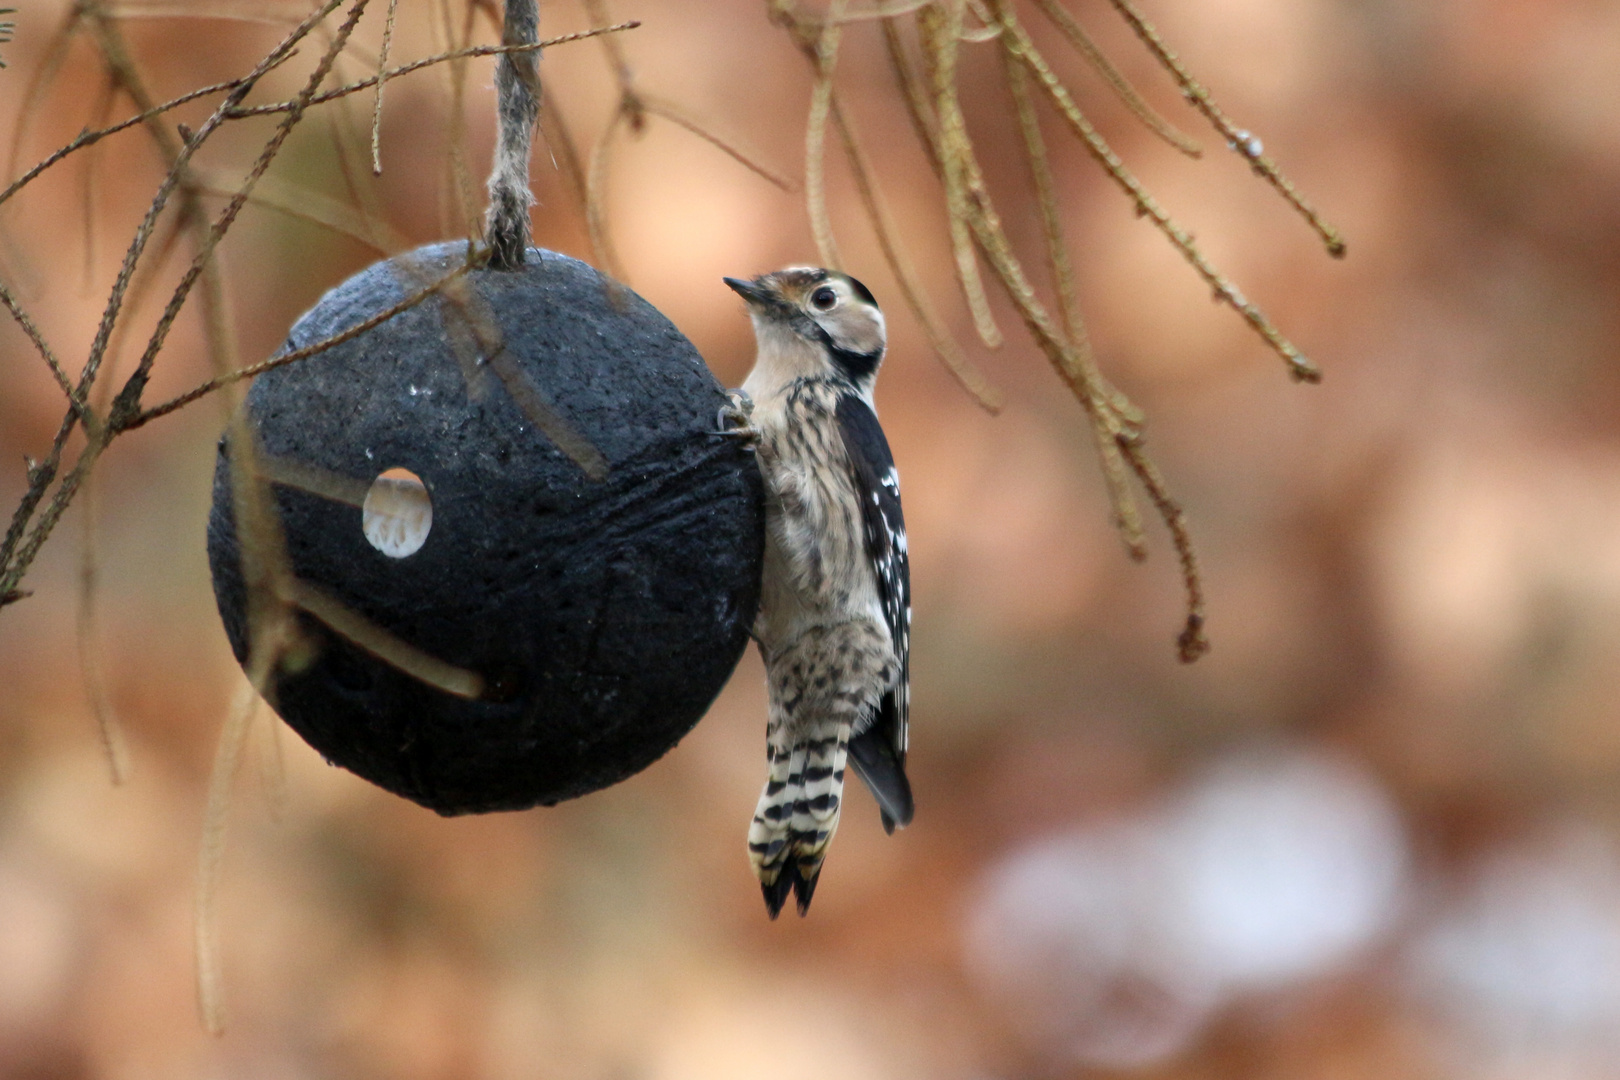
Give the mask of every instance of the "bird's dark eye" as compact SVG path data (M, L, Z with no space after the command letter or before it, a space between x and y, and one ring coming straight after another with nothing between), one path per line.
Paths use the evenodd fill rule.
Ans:
M823 286L814 291L811 297L811 303L817 309L823 311L829 310L837 303L837 295L833 287Z

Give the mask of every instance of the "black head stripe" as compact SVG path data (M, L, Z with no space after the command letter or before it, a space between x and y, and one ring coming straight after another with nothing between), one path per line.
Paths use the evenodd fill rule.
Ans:
M883 348L867 353L862 353L832 345L829 337L828 344L830 358L839 371L853 382L859 383L873 376L883 357Z
M825 348L833 365L841 375L854 384L873 377L885 354L882 347L867 354L838 346L827 330L809 318L802 318L802 322L797 320L794 327L802 334L815 340Z
M866 286L858 280L846 274L844 279L852 288L858 297L874 307L878 306L874 296Z

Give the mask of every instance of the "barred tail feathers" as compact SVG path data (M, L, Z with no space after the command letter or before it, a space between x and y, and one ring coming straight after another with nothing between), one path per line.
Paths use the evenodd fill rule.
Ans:
M777 917L790 892L795 894L801 916L808 910L825 854L838 825L846 761L848 729L846 725L832 735L803 740L790 747L771 747L771 771L750 828L749 850L771 917Z
M850 740L857 727L869 722L898 668L888 637L864 619L805 629L787 648L766 654L770 703L767 748L769 775L748 835L750 856L772 918L776 917L790 892L796 896L801 915L807 911L826 852L839 820Z

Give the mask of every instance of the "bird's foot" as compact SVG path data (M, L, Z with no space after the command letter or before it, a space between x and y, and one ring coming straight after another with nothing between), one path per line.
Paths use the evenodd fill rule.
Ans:
M751 417L754 406L751 398L744 390L728 390L728 403L719 409L716 435L740 439L748 446L758 445L761 433L751 424Z

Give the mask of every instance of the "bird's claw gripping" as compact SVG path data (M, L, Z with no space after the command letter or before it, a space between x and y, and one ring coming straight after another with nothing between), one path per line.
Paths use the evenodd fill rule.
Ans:
M744 390L737 389L728 391L728 403L720 408L717 417L717 428L716 435L740 439L747 445L752 446L758 443L760 435L757 429L752 426L751 419L754 406L751 398Z

